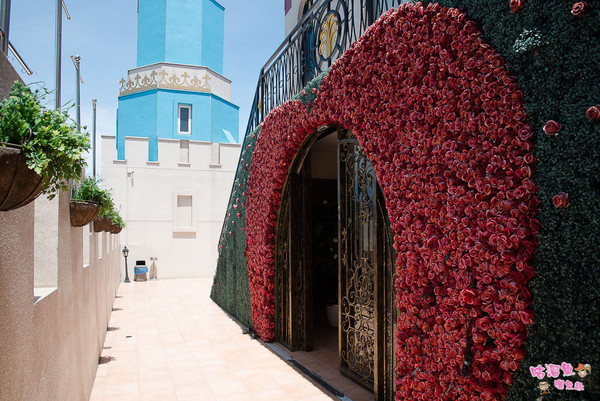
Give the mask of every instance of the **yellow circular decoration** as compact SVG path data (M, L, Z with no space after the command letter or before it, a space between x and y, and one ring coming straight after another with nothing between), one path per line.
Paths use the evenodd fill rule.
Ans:
M321 31L319 37L320 41L319 50L320 55L325 58L329 58L333 52L336 43L338 38L338 18L336 14L330 13L321 26Z

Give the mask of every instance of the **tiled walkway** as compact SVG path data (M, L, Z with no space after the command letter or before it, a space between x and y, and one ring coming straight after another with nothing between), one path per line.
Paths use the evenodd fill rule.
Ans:
M166 280L121 283L104 346L103 356L115 358L109 362L99 365L90 401L171 401L206 401L215 400L238 401L332 400L329 396L259 342L242 333L241 328L208 298L213 279Z

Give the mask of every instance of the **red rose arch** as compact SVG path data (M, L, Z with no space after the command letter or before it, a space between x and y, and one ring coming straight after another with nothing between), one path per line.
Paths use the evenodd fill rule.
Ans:
M526 121L521 90L507 71L502 58L485 42L475 23L457 9L414 3L386 12L335 64L322 83L311 111L298 100L287 102L269 114L263 124L252 159L247 206L247 257L255 331L267 342L274 338L274 255L275 229L281 193L292 159L307 136L322 124L334 123L352 130L374 165L385 196L397 256L395 285L399 315L396 337L397 371L397 399L491 400L503 397L523 356L528 324L533 322L532 297L526 286L534 274L531 260L536 244L538 203L531 175L535 158L531 155L533 131Z

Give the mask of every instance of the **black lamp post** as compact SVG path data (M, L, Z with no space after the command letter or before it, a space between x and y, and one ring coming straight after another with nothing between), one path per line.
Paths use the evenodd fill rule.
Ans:
M127 259L129 251L127 247L125 246L122 251L123 255L125 259L125 270L126 276L124 282L126 283L130 283L129 277L128 276L127 263Z

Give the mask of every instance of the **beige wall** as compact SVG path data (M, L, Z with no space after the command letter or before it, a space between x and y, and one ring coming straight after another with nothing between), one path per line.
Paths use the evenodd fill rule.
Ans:
M90 395L120 277L119 264L121 260L118 236L105 233L95 233L89 237L89 225L77 229L70 225L69 208L69 193L63 192L53 203L42 197L22 208L8 212L0 212L0 401L88 400ZM82 251L84 237L90 241L90 265L84 268ZM36 246L47 235L54 236L54 247ZM37 217L55 214L58 218L45 221ZM102 237L102 252L94 245L98 242L96 237ZM34 304L34 294L43 296ZM56 277L54 288L48 277Z
M120 279L119 272L120 253L118 236L105 233L89 234L89 225L81 228L70 227L69 194L65 191L50 202L43 196L21 208L7 212L0 211L0 401L51 401L88 400L90 395L109 320ZM12 81L21 79L0 51L0 100L8 95ZM83 239L90 241L88 267L83 266ZM95 244L102 244L102 252ZM41 296L34 303L35 296Z
M115 136L102 136L102 171L103 185L112 189L116 205L127 225L121 233L121 242L130 249L130 274L137 260L145 260L149 268L151 264L150 257L158 257L156 264L159 278L177 278L210 277L214 275L218 253L218 243L238 162L241 144L224 144L196 141L188 141L185 153L179 140L158 139L158 162L147 162L148 138L125 137L126 161L115 160ZM191 205L187 209L178 207L178 196L191 198Z

